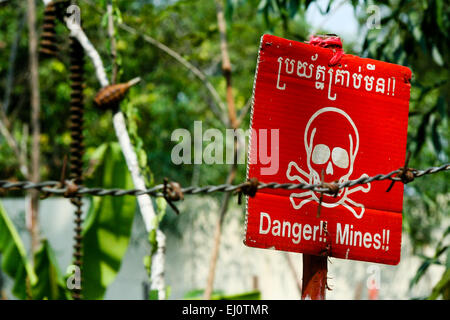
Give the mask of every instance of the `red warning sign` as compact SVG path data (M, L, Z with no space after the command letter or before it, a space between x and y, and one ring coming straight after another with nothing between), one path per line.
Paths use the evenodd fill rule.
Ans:
M406 67L344 54L336 65L330 65L330 60L336 56L332 49L318 47L265 34L261 41L254 88L251 125L252 133L249 157L248 178L255 177L261 182L300 183L318 184L324 182L343 182L396 170L404 164L406 147L411 71ZM246 245L253 247L290 251L318 255L326 251L333 257L390 264L397 264L400 259L402 220L403 184L397 182L389 192L385 192L391 181L379 181L341 189L336 196L323 194L319 218L318 205L321 194L306 190L262 189L247 202Z

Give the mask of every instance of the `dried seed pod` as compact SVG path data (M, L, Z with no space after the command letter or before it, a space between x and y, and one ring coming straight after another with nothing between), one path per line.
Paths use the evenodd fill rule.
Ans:
M110 85L103 88L98 92L94 100L95 105L101 109L105 110L108 109L117 109L120 103L131 86L132 86L139 82L141 78L135 78L125 83L117 84Z

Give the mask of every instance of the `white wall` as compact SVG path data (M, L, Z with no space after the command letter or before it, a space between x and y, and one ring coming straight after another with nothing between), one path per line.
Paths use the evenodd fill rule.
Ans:
M237 206L233 197L232 209L228 214L222 242L215 284L215 288L230 294L234 294L252 290L254 276L258 276L258 283L263 299L299 299L299 294L283 253L278 251L249 248L243 245L243 233L244 209ZM166 283L172 287L171 299L181 299L190 290L204 288L207 276L214 228L218 213L218 206L213 198L202 196L189 198L183 202L177 204L181 211L178 228L181 234L177 235L167 232ZM398 266L391 266L361 262L332 259L329 265L329 284L332 290L327 292L327 299L353 299L357 296L363 299L367 298L366 282L369 276L370 266L379 266L381 284L379 299L406 299L426 296L445 270L441 266L433 266L413 290L408 289L410 279L414 276L421 261L417 258L410 256L411 249L408 239L404 235L401 261ZM116 280L109 288L106 295L106 299L142 299L143 293L142 284L147 278L142 262L144 255L150 251L140 215L136 215L133 227L133 235L121 269ZM41 202L40 221L42 232L49 240L56 253L61 269L65 270L72 260L73 209L68 199L50 198ZM23 199L1 199L4 206L18 228L27 247L30 241L25 228ZM299 274L301 274L301 254L290 254ZM8 279L7 286L11 286L12 282ZM167 214L174 216L173 211Z

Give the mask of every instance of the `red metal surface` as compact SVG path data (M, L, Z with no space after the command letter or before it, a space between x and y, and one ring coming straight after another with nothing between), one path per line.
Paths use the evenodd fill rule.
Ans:
M406 144L411 71L405 67L350 55L344 55L336 66L328 66L334 52L330 49L317 47L264 34L261 44L256 76L252 117L252 136L249 157L248 178L256 177L261 182L300 183L320 183L323 169L325 182L353 180L365 175L372 176L379 173L387 173L404 165ZM334 257L390 264L397 264L400 260L403 184L397 182L390 192L386 193L390 181L383 181L341 190L336 198L324 193L319 219L317 217L319 194L302 190L264 189L248 200L247 215L246 246L266 248L317 255L326 251ZM279 133L279 140L276 139L276 129ZM269 144L264 148L265 139Z

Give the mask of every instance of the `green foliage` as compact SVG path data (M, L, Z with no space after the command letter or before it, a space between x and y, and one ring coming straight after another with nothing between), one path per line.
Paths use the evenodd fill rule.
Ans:
M3 254L1 269L14 280L13 294L20 299L31 299L40 300L44 299L51 300L62 300L69 299L69 293L66 289L65 282L57 263L54 252L47 240L43 240L39 249L34 256L34 269L27 257L25 249L17 231L12 222L9 218L0 202L0 254Z
M254 290L252 291L230 295L225 294L221 291L214 291L211 296L211 300L261 300L261 292L258 290ZM197 299L203 299L204 291L203 289L196 289L191 291L190 291L185 294L184 299L194 300Z
M152 289L154 290L150 290L148 298L150 300L159 300L159 294L158 290ZM165 299L169 299L169 298L171 294L171 287L169 286L167 286L165 292Z
M132 224L136 208L136 198L129 196L122 197L94 197L87 217L83 235L84 260L83 275L84 279L83 286L83 295L88 299L102 299L107 287L115 278L120 268L123 257L128 247L130 239ZM133 188L132 182L118 143L108 143L100 146L93 154L91 158L95 163L95 168L92 173L92 177L85 183L89 186L100 186L106 188Z
M434 287L430 296L428 299L433 300L437 299L438 297L442 295L443 300L449 300L450 298L450 268L447 268L444 273L440 281Z
M450 153L449 138L450 132L448 125L450 113L448 92L450 87L449 68L449 49L450 6L447 2L439 0L424 1L402 0L389 1L364 1L364 9L370 2L382 8L385 13L381 18L381 29L367 30L361 53L368 57L408 66L413 70L408 131L408 148L413 154L409 167L424 168L448 162ZM448 176L444 175L421 179L420 183L414 183L406 187L403 226L408 233L413 245L413 253L422 257L423 261L411 283L411 287L418 282L432 264L443 264L448 271L449 265L441 262L443 256L449 252L444 242L448 240L448 232L450 213ZM435 257L426 257L422 251L428 247L434 247ZM434 297L445 282L445 274L433 292ZM366 14L360 14L361 25L367 21Z
M48 241L44 239L39 250L35 254L35 271L38 276L38 280L36 284L32 289L33 295L33 299L40 300L61 300L70 299L69 292L66 288L66 284L63 276L60 270L54 253Z
M436 299L442 295L443 299L450 299L450 276L449 272L450 268L450 248L449 244L450 236L450 226L444 233L441 240L438 243L436 247L436 251L433 257L429 257L422 255L419 256L423 259L423 261L410 283L410 288L418 283L423 276L432 264L444 266L445 270L441 278L435 286L432 291L429 299Z
M300 14L305 12L312 1L308 0L304 1L298 0L260 0L258 7L258 11L264 18L267 27L273 32L275 26L280 23L285 34L290 34L289 25L289 21L296 17ZM329 1L327 12L329 11L330 6L333 1Z
M38 279L27 257L25 248L16 229L7 214L0 201L0 254L2 254L2 263L1 267L4 272L14 280L14 286L12 291L15 296L21 299L25 299L29 296L30 288L37 284Z

